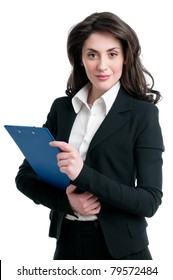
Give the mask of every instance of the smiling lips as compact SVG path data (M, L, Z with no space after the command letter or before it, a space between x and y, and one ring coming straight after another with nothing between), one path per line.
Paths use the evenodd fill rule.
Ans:
M96 75L96 76L99 80L103 81L107 80L110 76L111 75Z

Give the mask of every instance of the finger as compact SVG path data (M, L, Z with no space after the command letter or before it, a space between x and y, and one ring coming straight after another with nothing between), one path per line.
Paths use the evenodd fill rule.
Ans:
M61 150L65 152L70 152L74 151L74 148L69 144L65 142L61 141L53 141L49 143L50 146L59 148Z
M57 165L60 167L58 168L65 167L69 166L69 160L67 159L61 159L57 158Z
M66 194L70 194L74 192L76 190L76 186L75 186L71 184L72 185L69 185L66 189Z
M90 209L86 209L83 211L83 215L88 215L86 216L91 215L95 215L99 213L101 209L101 205L98 205L97 207Z
M101 205L100 205L93 210L94 213L92 214L98 214L99 213L101 209Z
M99 206L100 208L100 202L98 201L90 205L90 209L93 210L98 208Z
M89 192L85 192L84 194L90 203L91 204L97 201L98 201L98 197L97 197L91 193Z
M91 211L93 211L99 207L100 205L100 204L99 200L95 201L90 200L92 199L88 199L84 201L83 206L83 212L84 210L86 214L87 213Z
M56 155L58 156L56 156L58 161L64 160L69 158L69 153L63 152L61 152Z
M62 173L65 173L71 180L75 180L73 178L74 171L76 171L74 167L72 167L74 166L70 164L68 159L64 159L66 160L59 160L57 161L57 165ZM77 177L76 175L75 177Z
M56 155L57 161L62 161L66 160L66 164L64 165L69 164L74 164L77 159L78 161L78 158L75 154L71 152L72 153L68 152L65 152L63 151L61 152Z

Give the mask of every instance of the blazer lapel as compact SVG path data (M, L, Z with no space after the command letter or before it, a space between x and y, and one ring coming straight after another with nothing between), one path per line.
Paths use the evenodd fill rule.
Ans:
M119 91L116 99L112 107L107 115L105 119L95 134L90 144L88 151L88 153L97 145L104 140L113 133L114 133L120 129L118 128L120 128L128 122L129 118L129 113L132 109L132 104L131 106L132 99L128 93L121 87Z
M65 102L65 106L63 107L61 113L60 111L61 117L59 117L60 122L59 125L58 134L58 138L61 142L62 141L68 142L70 134L75 118L76 118L76 114L71 103L71 98L66 98Z

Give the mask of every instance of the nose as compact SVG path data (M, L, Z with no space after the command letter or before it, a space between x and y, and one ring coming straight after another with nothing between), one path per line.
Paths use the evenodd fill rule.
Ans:
M107 67L107 62L106 58L102 57L100 57L98 64L98 66L97 67L100 72L105 72L107 70L108 66Z

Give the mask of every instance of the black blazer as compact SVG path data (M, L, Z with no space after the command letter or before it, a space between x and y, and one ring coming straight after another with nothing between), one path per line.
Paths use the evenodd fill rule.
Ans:
M156 106L150 103L136 99L129 94L121 87L117 97L111 109L90 143L83 169L79 175L72 183L78 187L90 192L99 197L102 205L98 218L105 237L108 248L113 257L117 259L121 258L129 254L137 252L145 248L148 244L148 240L146 230L147 223L144 217L150 217L154 215L161 203L162 195L162 153L164 149L161 131L158 119L158 110ZM20 167L16 179L17 188L36 203L41 204L51 209L50 216L51 221L50 226L49 235L58 239L60 234L61 225L64 215L68 213L72 213L65 191L60 191L40 181L26 160ZM62 97L55 100L47 117L47 120L44 126L48 127L56 139L68 142L72 126L76 116L71 101L71 97Z

